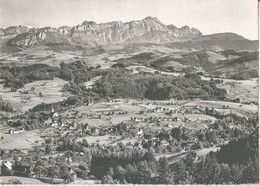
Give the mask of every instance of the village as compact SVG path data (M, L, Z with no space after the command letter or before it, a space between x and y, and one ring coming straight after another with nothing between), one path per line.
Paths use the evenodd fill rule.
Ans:
M173 162L191 150L199 153L200 149L209 152L205 149L218 150L219 146L226 143L231 139L228 137L216 137L208 142L201 142L198 136L203 135L212 135L212 127L217 118L213 116L222 113L216 108L209 108L202 104L190 104L200 100L195 100L190 102L174 100L164 101L132 100L119 99L106 102L92 103L85 106L76 107L60 113L53 108L49 114L43 122L46 127L42 129L37 129L30 131L26 131L25 128L13 128L12 125L16 123L15 119L3 120L1 124L5 128L1 132L2 137L1 142L2 146L8 142L9 149L1 149L1 158L2 172L7 174L12 171L12 175L17 175L35 178L39 176L32 163L20 163L29 158L31 162L43 157L47 162L52 159L65 161L69 166L69 173L71 179L76 180L77 176L83 179L82 172L77 169L84 163L84 176L89 174L91 157L88 157L88 161L80 161L86 159L84 148L81 150L71 149L63 143L65 139L70 139L72 144L87 143L90 145L113 146L121 144L129 148L148 149L152 146L155 150L155 157L167 156ZM23 137L29 144L21 147L22 141L8 141L9 137L19 139L19 135L23 135L35 132L36 137L34 142L33 138L27 139ZM218 108L228 110L229 106L222 104ZM183 133L184 139L179 139L179 132ZM64 180L56 178L57 183L61 183ZM225 115L231 114L222 112ZM238 104L236 108L241 108Z

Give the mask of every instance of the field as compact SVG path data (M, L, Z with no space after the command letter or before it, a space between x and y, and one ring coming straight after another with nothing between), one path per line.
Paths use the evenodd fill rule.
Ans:
M26 84L23 88L18 89L15 93L10 91L12 89L3 87L3 84L0 84L0 96L1 94L3 100L8 102L12 104L14 106L15 110L15 111L23 113L28 110L41 103L52 103L61 101L65 99L71 95L69 93L61 92L63 85L67 82L58 78L54 78L53 80L49 80L35 81L31 83ZM43 95L43 97L40 97L39 95L40 91ZM24 92L28 91L28 93Z
M219 88L222 88L226 89L229 96L234 99L236 98L240 98L240 101L243 102L258 102L258 94L259 88L258 83L256 77L255 79L247 80L224 80L224 81L220 86L219 84Z
M145 72L148 73L154 73L158 70L155 70L155 69L143 66L130 66L125 68L130 70L131 68L133 71L133 73ZM177 76L181 76L181 75L180 73L172 72L161 72L161 74L168 75Z
M216 78L212 78L214 79L218 79L223 80L223 83L216 85L219 87L217 88L222 88L226 90L229 98L234 99L239 98L241 102L258 102L258 98L259 86L258 79L256 78L251 79L247 80L238 80L228 79ZM210 80L210 78L201 76L202 79L205 80Z
M115 144L118 142L114 142L121 137L119 136L112 136L107 135L103 136L90 136L78 138L77 141L83 141L81 140L85 139L87 140L89 144L97 144L97 143L101 145L105 144L106 145L113 143Z
M234 113L238 115L247 117L256 113L257 113L258 109L258 106L256 105L249 105L237 103L228 102L216 101L195 101L184 104L187 106L192 106L199 105L203 107L207 107L210 108L214 107L214 109L219 111L222 112L230 113L230 112ZM226 108L227 105L230 108Z
M46 184L40 181L40 180L23 177L11 176L1 176L0 179L0 184L14 184L13 181L18 181L22 183L20 184L28 184L33 185L44 184ZM18 184L17 182L16 184Z
M16 134L9 134L7 133L8 131L6 127L5 130L1 124L1 127L0 136L3 136L4 138L5 139L1 140L1 147L3 147L8 150L16 149L23 150L27 150L32 149L33 146L36 146L41 145L42 141L43 142L45 141L40 137L39 130L27 131ZM38 141L38 143L35 143L35 141Z
M139 50L142 50L142 52L152 52L150 51L161 53L168 53L179 52L182 50L169 48L165 46L155 45L150 45L148 46L143 46L139 47Z

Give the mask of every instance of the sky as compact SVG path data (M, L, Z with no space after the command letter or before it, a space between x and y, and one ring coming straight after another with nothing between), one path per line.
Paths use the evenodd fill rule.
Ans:
M47 27L45 26L57 27L65 25L74 26L80 24L85 20L101 23L112 21L120 21L125 22L133 20L139 20L148 16L157 17L163 24L172 24L178 27L187 25L199 29L204 35L223 32L234 32L247 38L253 40L258 39L258 0L0 0L0 27L6 27L16 25L27 25L39 27Z

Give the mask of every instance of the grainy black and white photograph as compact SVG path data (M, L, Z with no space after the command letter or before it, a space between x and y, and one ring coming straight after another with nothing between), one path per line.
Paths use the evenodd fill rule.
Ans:
M28 184L32 185L69 184L83 185L104 184L111 185L115 184L132 185L144 184L155 185L219 185L259 184L259 113L258 109L259 81L259 67L258 0L0 0L0 184Z

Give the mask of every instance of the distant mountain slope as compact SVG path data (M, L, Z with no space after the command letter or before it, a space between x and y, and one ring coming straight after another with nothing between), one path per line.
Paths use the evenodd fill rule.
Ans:
M237 58L235 58L231 60L227 60L221 61L215 64L215 73L218 74L224 74L228 77L235 79L240 79L257 78L259 74L259 66L258 59L259 53L257 52L252 52L250 53L245 53L241 56Z
M17 34L21 34L29 31L30 29L29 27L25 26L12 26L5 29L1 28L0 29L0 36L3 36Z
M18 35L10 40L9 43L18 46L29 46L45 44L64 44L79 46L92 46L116 44L143 43L158 43L181 42L187 41L202 35L200 31L194 28L190 28L186 26L178 28L173 25L166 25L161 22L155 17L148 17L137 21L132 21L124 23L120 21L111 22L98 24L92 21L85 21L80 25L73 27L64 26L59 28L52 28L48 27L44 28L30 28L19 26L0 30L0 36L5 36L10 33Z
M216 33L218 34L207 35L198 37L193 39L193 40L185 42L172 43L167 45L169 47L179 49L202 50L211 50L218 51L231 49L236 50L243 50L254 51L258 50L258 41L252 41L245 38L234 33Z

